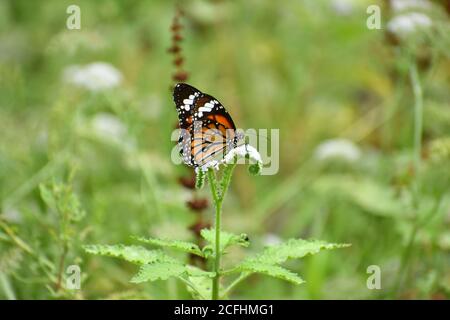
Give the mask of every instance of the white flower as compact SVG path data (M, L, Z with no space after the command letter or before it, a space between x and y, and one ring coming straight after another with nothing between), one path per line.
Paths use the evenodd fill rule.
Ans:
M353 5L351 1L349 0L332 0L331 2L331 6L334 11L339 15L345 16L350 15L353 11Z
M218 170L220 164L230 164L234 162L235 157L240 158L248 158L254 161L256 164L249 166L256 166L255 173L259 173L261 169L262 165L262 159L258 151L253 147L247 144L244 144L233 149L226 154L223 160L220 161L214 160L209 161L202 166L196 168L196 173L200 171L206 172L210 168L214 168L212 169Z
M431 3L427 0L391 0L391 2L390 2L392 10L396 13L407 10L412 9L428 9L431 7Z
M360 158L361 154L360 150L357 145L350 141L345 139L332 139L321 143L316 149L314 153L315 158L324 161L331 159L339 158L347 161L352 162L356 161Z
M260 155L258 151L253 147L247 144L244 144L233 149L229 152L228 152L224 158L223 162L228 164L233 162L235 157L240 158L244 158L248 156L250 159L258 163L262 164L262 160Z
M269 233L264 235L262 240L264 245L269 246L277 245L278 244L282 243L282 239L278 236L275 234Z
M204 172L208 171L209 168L214 168L212 169L218 170L219 166L220 163L216 160L210 160L202 166L200 167L196 167L195 170L197 174L199 171L200 170Z
M120 71L110 64L102 62L96 62L84 66L74 65L66 68L63 73L63 79L67 82L91 91L99 91L114 88L120 85L122 81L122 75Z
M411 12L412 13L407 13L396 16L389 21L387 25L387 29L401 38L403 38L417 31L427 29L432 25L432 21L429 16L421 13Z

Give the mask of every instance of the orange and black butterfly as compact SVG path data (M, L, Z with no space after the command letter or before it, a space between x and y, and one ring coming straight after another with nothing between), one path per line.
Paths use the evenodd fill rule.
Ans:
M220 157L223 159L226 153L236 146L240 137L236 132L236 127L231 117L220 102L215 98L185 83L179 83L175 86L173 96L178 114L180 130L180 136L179 140L180 154L184 162L189 165L195 167L200 167Z

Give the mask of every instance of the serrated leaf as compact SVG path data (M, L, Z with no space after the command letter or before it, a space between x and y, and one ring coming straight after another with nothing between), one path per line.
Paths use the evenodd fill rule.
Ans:
M188 273L190 274L188 278L189 282L191 283L194 288L188 285L186 287L191 294L193 298L199 300L203 300L210 299L212 294L212 283L211 279L216 274L212 272L207 272L193 266L187 266ZM203 274L201 273L206 273L206 276L197 276L198 275ZM191 274L197 275L195 277Z
M141 283L146 281L165 280L171 277L176 277L181 275L186 272L186 267L182 264L170 262L154 262L149 264L145 264L141 266L139 272L131 280L131 282L136 283Z
M211 272L207 271L201 269L190 265L186 265L186 271L189 276L194 277L203 277L212 278L215 276L215 272Z
M196 244L184 241L178 240L161 239L153 238L135 237L133 238L139 241L157 246L167 247L201 256L203 256L201 249L196 245Z
M189 281L192 283L195 288L195 290L189 286L186 286L187 289L191 294L194 299L201 300L207 300L211 298L212 292L212 282L210 278L206 277L189 277Z
M212 283L211 279L215 276L215 272L209 272L205 271L193 266L188 265L186 268L188 275L189 282L195 287L195 291L191 286L186 286L187 289L191 294L194 299L203 300L211 298L212 288Z
M249 247L249 240L246 234L237 235L223 231L221 231L220 236L220 249L222 253L227 247L234 245L239 245L245 247ZM211 248L215 248L215 230L211 229L201 229L201 236L207 241L211 244Z
M98 255L114 257L118 258L137 264L145 264L152 263L157 261L172 262L176 262L176 260L170 257L165 254L160 250L149 250L143 247L139 246L126 246L121 244L119 245L87 245L83 247L85 251L89 253Z
M277 245L266 247L263 252L244 261L243 263L250 262L256 262L264 264L280 264L289 259L297 259L309 255L315 254L322 250L327 250L351 246L348 244L343 244L327 243L323 241L315 240L291 239L287 241Z
M298 285L304 283L305 281L295 273L292 272L278 265L264 264L257 262L250 262L250 261L240 265L239 269L244 272L259 273L263 274L291 282Z

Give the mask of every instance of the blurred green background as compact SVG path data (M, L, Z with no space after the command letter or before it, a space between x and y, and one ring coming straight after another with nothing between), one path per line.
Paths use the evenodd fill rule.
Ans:
M231 297L239 299L394 299L446 299L450 297L450 48L449 1L380 1L381 29L369 30L366 9L373 1L330 0L266 1L253 0L221 1L192 0L179 2L184 12L181 48L188 83L218 98L225 105L239 128L280 129L278 174L251 177L244 166L238 166L224 208L224 229L236 233L247 232L253 244L248 248L232 250L223 260L229 264L267 245L292 237L353 244L350 248L320 254L289 265L307 281L299 286L256 275L239 285ZM176 68L173 62L171 22L175 14L175 1L87 1L48 1L1 0L0 11L0 299L44 299L67 298L92 299L170 299L191 297L182 284L174 281L134 285L129 282L137 267L117 260L86 255L80 246L90 243L134 243L129 235L154 236L196 241L195 226L213 221L213 209L193 210L192 199L209 198L208 190L194 191L185 187L192 172L185 166L173 164L170 156L175 143L169 138L178 120L171 94ZM81 290L66 290L63 285L68 265L79 265L83 276ZM69 217L45 203L45 186L68 201ZM73 3L81 8L81 30L66 29L67 7ZM369 290L366 285L368 265L381 267L381 290Z

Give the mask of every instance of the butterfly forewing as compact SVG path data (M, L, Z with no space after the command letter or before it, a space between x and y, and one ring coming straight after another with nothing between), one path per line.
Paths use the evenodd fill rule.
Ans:
M175 102L179 120L180 128L184 129L188 129L192 125L193 119L193 111L195 103L202 93L195 88L189 85L182 83L175 85L173 97Z
M236 128L231 117L220 102L216 98L204 93L189 85L181 83L175 86L174 93L174 99L178 114L180 127L182 131L180 135L180 152L185 163L194 167L201 166L216 158L224 157L226 152L236 146L238 138L236 134Z

